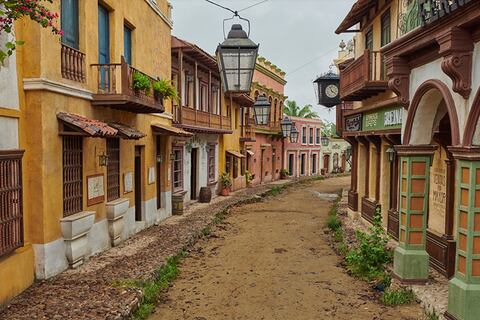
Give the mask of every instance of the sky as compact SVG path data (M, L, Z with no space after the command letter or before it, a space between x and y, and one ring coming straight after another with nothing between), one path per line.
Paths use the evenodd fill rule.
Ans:
M335 30L349 11L355 0L270 0L241 12L239 14L251 21L251 31L250 38L255 42L260 44L259 54L269 60L287 73L285 78L288 82L285 88L285 94L300 105L312 104L322 119L335 122L335 109L330 110L317 104L313 84L316 77L329 70L329 67L338 54L339 44L342 39L346 41L352 37L348 34L336 35ZM223 19L230 18L232 14L203 0L170 0L173 7L173 35L194 43L209 53L214 54L217 44L223 41ZM222 5L237 10L256 4L262 0L213 0ZM227 33L231 25L231 23L226 25Z

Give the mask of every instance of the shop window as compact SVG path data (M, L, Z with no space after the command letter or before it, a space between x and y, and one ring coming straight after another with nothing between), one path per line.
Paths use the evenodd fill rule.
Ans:
M0 257L11 252L16 249L23 246L24 240L23 224L22 197L22 151L0 151Z
M172 170L173 176L173 186L174 192L181 191L183 190L183 148L181 147L174 147L172 152L173 152Z
M208 148L207 157L208 155L208 178L209 182L211 182L215 181L215 165L216 159L215 155L216 153L216 149L215 145L209 145Z
M107 139L107 153L108 157L107 172L107 201L113 201L120 198L120 140L115 138Z
M82 137L76 136L64 136L63 139L63 216L66 217L82 211L83 209L83 141Z

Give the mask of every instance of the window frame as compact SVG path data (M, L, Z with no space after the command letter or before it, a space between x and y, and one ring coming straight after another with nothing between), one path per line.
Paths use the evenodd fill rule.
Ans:
M120 140L119 138L106 138L106 148L108 157L107 172L107 200L108 202L116 200L120 198L120 168L121 164L120 163L121 159Z
M133 28L129 26L129 25L125 23L124 26L124 57L126 61L129 65L133 65L133 44L132 40L133 32ZM127 54L127 43L129 44L128 57ZM128 43L127 39L126 35L129 34L128 38Z
M315 140L314 136L315 132L313 127L309 127L309 145L314 145L315 141Z
M173 155L172 166L172 186L173 192L178 192L183 191L184 187L183 170L183 156L184 158L183 146L173 146L172 151ZM179 165L179 170L175 170L175 164L178 163ZM178 173L178 177L179 179L177 180L174 173ZM179 158L177 158L177 153L179 156Z
M307 137L307 128L306 126L302 126L301 137L301 143L302 145L306 145L308 140Z
M315 128L316 137L315 140L316 145L321 145L321 129L317 127L318 128Z
M78 0L61 0L60 9L61 14L60 19L61 30L65 32L61 37L61 43L74 49L79 50L79 5ZM74 39L68 39L69 28L70 26L67 27L67 22L69 22L73 28L72 34ZM71 12L66 12L67 9L66 2L73 5L69 8ZM68 17L70 19L64 19L64 17Z
M208 144L207 159L208 177L208 181L211 183L216 181L216 144L211 143L213 144Z
M67 217L80 212L83 211L83 195L84 179L83 175L84 171L83 162L83 157L84 149L83 145L84 141L82 136L75 135L67 136L62 136L62 177L63 191L62 195L63 203L63 217ZM72 196L66 197L66 191L72 191L71 185L77 183L77 189L78 193ZM81 178L76 181L65 180L67 175L70 179L74 174L71 169L75 169L75 166L79 170L75 174ZM70 163L66 164L66 161L71 161L76 155L80 160L76 163ZM76 149L71 146L75 143L79 143L80 148ZM66 206L71 208L71 210L67 210ZM70 203L76 201L77 203L72 204ZM71 155L66 155L69 151ZM69 149L65 149L67 145ZM72 141L77 140L79 141Z

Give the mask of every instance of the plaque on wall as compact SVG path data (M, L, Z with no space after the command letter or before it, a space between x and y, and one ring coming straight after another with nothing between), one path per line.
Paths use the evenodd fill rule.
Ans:
M87 206L95 205L96 204L101 203L103 202L105 198L104 185L104 175L102 174L96 174L98 175L87 176Z
M362 127L362 114L357 114L345 118L345 131L350 132L361 131Z
M126 172L124 175L124 194L129 193L133 191L133 172Z
M148 184L154 184L156 179L155 178L155 167L149 167L148 174Z

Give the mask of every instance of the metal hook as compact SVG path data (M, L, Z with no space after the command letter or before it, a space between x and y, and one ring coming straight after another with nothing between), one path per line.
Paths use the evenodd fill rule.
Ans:
M228 21L235 19L235 17L237 17L241 20L243 20L247 22L248 24L248 31L247 36L250 37L250 33L251 27L250 20L247 19L242 17L238 14L238 11L235 11L233 17L229 18L223 20L223 31L225 41L227 38L225 31L225 22Z

